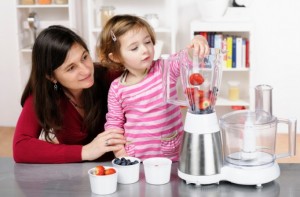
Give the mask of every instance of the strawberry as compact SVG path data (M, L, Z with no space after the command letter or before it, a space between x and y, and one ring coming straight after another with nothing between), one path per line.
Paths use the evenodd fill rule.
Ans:
M115 169L111 168L105 169L105 173L104 171L105 175L108 175L116 173Z
M195 95L195 96L200 98L201 100L204 96L204 91L202 90L198 90Z
M200 110L204 110L208 107L211 105L209 104L211 104L209 99L203 98L205 99L201 99L199 105Z
M199 73L194 73L190 75L189 79L189 83L192 85L201 85L204 81L204 80L203 76Z
M185 92L188 96L189 97L196 98L194 99L199 98L203 98L204 96L204 92L203 90L199 90L196 88L186 88Z
M199 90L196 88L186 88L185 92L187 95L190 105L192 106L196 103L200 103L198 102L203 99L205 95L204 91L203 90Z
M105 175L105 168L102 166L96 166L95 169L95 173L94 171L95 175Z

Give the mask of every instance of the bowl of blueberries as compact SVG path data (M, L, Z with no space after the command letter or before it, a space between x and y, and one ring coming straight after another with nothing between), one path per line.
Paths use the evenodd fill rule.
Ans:
M118 158L115 158L112 162L113 167L115 167L118 171L118 183L125 184L129 184L137 182L139 180L140 166L140 159L133 157L122 157Z

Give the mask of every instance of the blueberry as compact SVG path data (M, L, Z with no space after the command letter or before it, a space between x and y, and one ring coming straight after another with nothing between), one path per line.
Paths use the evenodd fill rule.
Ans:
M121 160L118 158L117 157L114 161L115 164L120 165L121 164Z
M127 159L124 157L120 158L116 158L114 161L114 163L118 165L125 166L133 165L139 163L139 161L137 160L132 161L129 159Z
M136 160L132 163L135 164L140 163Z

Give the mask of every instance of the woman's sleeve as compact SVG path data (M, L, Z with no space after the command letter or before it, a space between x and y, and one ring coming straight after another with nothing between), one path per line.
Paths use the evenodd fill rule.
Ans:
M38 139L42 129L36 116L33 103L33 98L31 95L25 102L17 123L16 128L14 135L13 142L13 155L15 162L20 163L60 163L79 162L82 160L81 157L82 145L76 145L54 144Z
M117 95L116 91L118 88L117 83L115 82L113 82L109 90L108 97L108 112L106 115L105 131L106 130L112 128L119 128L123 129L124 124L125 120L124 115L122 111L122 107L121 104L120 99Z

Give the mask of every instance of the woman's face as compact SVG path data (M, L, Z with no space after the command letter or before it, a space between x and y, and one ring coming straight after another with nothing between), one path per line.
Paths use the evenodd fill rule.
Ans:
M88 52L82 46L78 44L74 44L71 48L67 55L67 56L63 64L56 69L54 71L54 80L58 81L59 83L71 92L76 92L84 90L82 89L90 88L94 83L94 69L93 62Z

